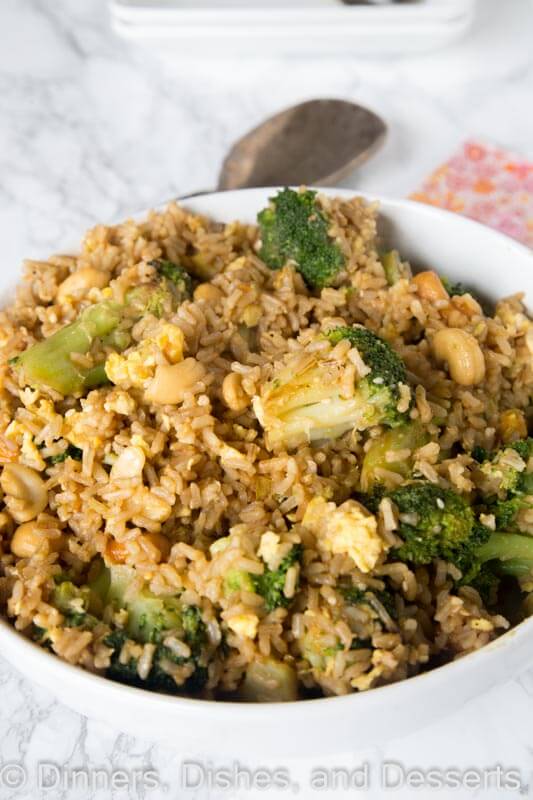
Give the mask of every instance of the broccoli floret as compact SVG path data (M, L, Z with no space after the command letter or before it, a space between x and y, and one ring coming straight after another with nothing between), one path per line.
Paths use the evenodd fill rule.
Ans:
M454 563L462 562L478 546L481 533L475 523L474 512L466 500L452 490L444 489L429 482L417 482L402 486L387 495L399 509L400 523L398 532L404 543L395 550L395 556L401 560L418 564L428 564L436 558L441 558Z
M142 284L132 288L126 292L125 299L129 310L134 312L136 316L142 316L150 314L158 318L160 318L174 310L175 306L173 294L164 284L158 280L151 282Z
M498 574L510 576L516 578L530 578L533 574L533 537L519 534L502 532L489 532L488 538L475 552L475 556L472 560L469 571L466 575L463 582L474 585L479 576L485 577L491 568Z
M309 663L314 671L322 672L327 669L328 665L335 657L337 652L344 650L344 646L334 629L327 631L311 617L308 621L307 628L298 641L298 646L302 655Z
M515 528L515 522L519 514L523 509L533 507L532 502L526 502L525 498L521 495L516 495L506 500L496 500L488 506L488 511L494 515L497 529L500 530L510 530Z
M530 485L533 489L533 482L527 469L528 460L533 456L533 438L527 438L508 444L491 454L487 454L482 463L481 470L487 477L495 482L498 493L502 496L506 493L522 492L528 489ZM509 456L509 451L515 451L523 462L525 462L526 468L519 468Z
M493 563L478 564L474 567L470 566L470 573L464 576L460 583L472 586L480 595L484 603L488 606L492 605L496 602L500 581L500 576L496 574Z
M528 437L530 438L521 439L511 443L507 446L509 447L517 452L522 459L527 463L529 458L533 457L533 437Z
M469 293L469 289L459 282L453 282L446 277L441 276L441 281L444 287L450 296L461 296Z
M159 643L163 639L166 632L170 631L177 632L179 636L185 634L184 607L176 597L154 595L146 586L132 593L129 588L135 575L130 567L115 566L110 568L105 568L109 576L109 582L104 602L113 604L117 610L125 608L129 614L125 628L130 638L142 643Z
M104 640L105 645L113 650L110 665L106 671L106 676L113 680L130 685L139 685L141 682L137 670L137 659L131 658L123 662L120 659L120 654L123 646L128 639L127 634L123 631L117 629L106 636Z
M63 452L45 459L48 466L52 466L57 464L62 463L69 458L74 460L81 461L83 457L83 451L79 448L73 445L69 444Z
M151 689L150 679L155 671L155 656L152 663L152 667L146 679L142 680L138 673L138 659L132 656L128 658L121 657L122 648L127 643L129 638L125 631L116 629L105 637L104 644L113 650L109 666L106 671L106 677L120 683L141 688ZM169 674L165 675L168 681L160 682L156 673L152 690L169 693L177 693L178 687Z
M55 577L55 585L52 592L51 601L54 606L63 613L74 609L78 611L87 611L89 604L90 589L87 587L77 587L66 575L62 574Z
M327 337L333 345L346 338L358 351L365 364L370 368L370 372L363 380L358 383L357 389L366 399L372 408L372 416L377 420L371 424L383 424L393 427L403 424L408 420L407 412L398 412L397 407L400 397L400 384L407 385L407 374L405 366L402 360L389 344L367 328L357 325L349 327L339 327L328 332Z
M145 587L132 592L130 587L134 572L126 567L103 568L91 585L92 592L98 594L103 603L113 605L116 610L125 609L128 615L124 629L114 631L106 637L105 644L114 649L107 675L112 679L155 691L172 692L182 691L191 692L199 691L207 677L208 643L206 626L202 618L200 609L195 606L183 604L177 597L163 597L154 595ZM132 657L124 663L120 655L122 648L127 640L137 644L150 643L156 645L150 671L145 679L139 679L136 659ZM182 686L178 686L171 674L173 665L190 665L195 669ZM179 656L165 643L167 636L176 636L190 647L190 656Z
M86 612L69 612L65 614L65 625L68 627L74 627L87 629L91 629L96 625L98 620L94 617Z
M367 594L365 589L361 589L352 585L345 586L341 585L337 588L345 600L345 601L352 605L358 605L365 602L366 594Z
M355 635L350 646L350 650L370 649L371 650L373 649L372 640L368 638L361 639L356 636Z
M254 589L255 592L263 597L266 610L270 612L279 607L288 607L292 600L288 598L283 593L285 583L286 575L289 568L301 560L302 552L302 546L298 544L293 546L289 552L282 561L277 570L271 570L267 568L262 575L255 575L251 576Z
M472 458L479 463L481 463L486 460L487 460L489 456L488 451L484 448L480 446L476 446L472 449L471 454Z
M125 631L115 630L104 639L104 644L113 650L109 667L106 671L106 677L118 682L156 692L161 692L170 694L185 693L199 693L207 681L207 670L205 666L196 664L194 672L188 677L182 685L178 685L171 674L172 665L182 666L187 660L177 656L167 647L159 644L155 649L150 670L146 678L140 678L138 671L138 659L132 656L127 660L121 657L122 648L129 638Z
M472 509L465 500L453 491L441 488L429 483L414 483L401 487L388 495L398 508L400 513L399 535L403 538L404 544L395 550L394 555L402 560L418 564L427 564L436 558L442 558L453 563L462 573L461 584L474 585L486 600L493 598L501 574L519 578L533 575L533 537L504 532L492 532L477 520Z
M150 260L149 265L154 267L160 277L165 279L171 283L176 297L180 302L191 297L193 288L192 279L188 272L181 266L174 263L168 260L159 260Z
M152 595L148 590L142 590L125 604L128 611L128 618L127 629L134 638L142 642L158 642L168 630L180 630L182 626L182 609L178 600L171 598L162 598Z
M174 311L180 303L192 296L192 278L182 267L169 261L159 260L154 260L147 263L155 269L156 274L151 281L129 289L125 296L125 302L128 313L132 312L138 316L152 314L159 318Z
M398 412L397 407L400 396L400 384L408 382L404 364L390 346L375 334L362 327L335 328L326 337L334 344L345 338L357 347L363 360L370 369L369 374L357 381L351 396L347 396L346 370L349 362L337 361L313 349L305 356L299 356L296 363L290 363L275 373L272 381L265 386L259 397L254 398L253 405L257 417L267 433L267 445L272 448L279 446L293 448L303 443L336 438L353 429L363 430L374 425L383 424L393 427L409 420L408 412Z
M50 603L54 606L63 614L66 627L78 627L86 629L90 629L94 628L98 621L96 617L89 613L90 597L90 591L89 587L78 587L71 581L63 576L56 577L56 584L51 594Z
M472 575L472 566L476 563L477 555L481 547L487 542L492 532L478 520L474 518L470 539L466 540L463 548L455 551L453 561L455 565L462 573L462 583L466 582L466 576Z
M196 606L188 605L190 606L182 606L181 619L184 635L184 640L190 647L193 654L199 655L207 640L207 629L205 624L202 619L200 609Z
M371 491L376 484L387 484L386 475L391 472L401 475L404 479L410 476L413 466L414 452L428 442L429 436L419 422L413 422L387 431L377 438L372 440L370 446L365 454L361 471L361 487L364 492ZM391 454L397 451L403 451L407 449L411 451L411 455L407 459L402 455L402 459L392 460Z
M105 602L114 604L117 609L125 608L129 614L125 629L131 638L142 643L161 643L168 632L174 633L184 640L190 647L192 652L198 656L206 641L206 627L202 620L201 613L197 607L183 604L177 597L154 595L147 587L143 587L132 593L129 588L134 576L132 571L129 567L116 566L109 568L109 586Z
M425 482L405 485L388 495L398 508L400 515L399 534L405 543L394 551L394 557L416 564L429 564L434 558L441 558L454 564L461 571L462 577L457 583L471 585L479 591L485 602L489 603L494 601L499 582L499 572L517 576L528 573L533 567L533 540L527 537L493 533L476 519L474 512L467 502L455 492ZM494 561L499 562L495 571Z
M373 593L377 599L383 606L389 615L393 619L397 619L398 615L396 604L394 597L392 593L386 589L378 590Z
M520 516L522 512L533 508L533 472L529 468L529 463L533 456L533 438L527 438L509 444L492 454L486 454L486 458L481 462L481 471L488 481L489 493L485 498L485 511L494 515L496 522L496 528L503 531L520 530ZM513 458L513 452L519 456L520 460L517 464ZM490 494L491 489L495 490Z
M227 597L234 593L240 591L245 591L254 592L255 590L252 579L249 573L245 571L236 569L231 569L224 575L224 592Z
M135 578L134 569L121 565L106 567L100 563L99 570L90 582L91 604L97 600L96 607L101 607L110 604L117 610L125 609L128 613L125 631L130 638L141 643L161 643L168 631L182 638L196 654L206 642L206 627L202 620L201 613L198 607L184 604L178 597L155 595L144 585L132 592L131 585Z
M51 650L51 643L49 637L48 631L47 629L32 623L29 629L29 635L32 640L38 643L46 649Z
M340 585L338 588L345 601L351 605L366 604L375 610L374 602L377 600L381 603L391 618L397 618L397 612L395 600L391 592L385 589L371 591L352 586L346 586Z
M308 285L315 289L320 289L331 284L344 267L345 259L339 246L329 234L330 223L316 199L316 192L310 190L299 192L285 188L270 200L270 205L258 214L261 242L260 257L271 269L281 269L289 260L294 263Z

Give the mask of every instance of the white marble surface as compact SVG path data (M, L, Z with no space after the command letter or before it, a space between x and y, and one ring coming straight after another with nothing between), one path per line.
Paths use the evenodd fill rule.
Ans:
M0 171L0 215L5 267L13 268L24 255L44 255L90 225L163 200L175 194L214 185L221 157L233 139L264 116L292 102L319 95L343 96L366 103L384 115L391 128L385 149L346 184L393 195L404 195L466 136L481 135L533 157L533 4L524 0L482 0L476 31L449 49L422 57L243 62L238 61L181 63L156 51L118 41L109 31L105 0L3 0L0 6ZM179 784L180 763L193 755L135 739L71 712L35 685L22 679L0 658L0 798L181 798L264 797L265 792L184 791ZM339 792L336 796L382 798L377 772L385 759L411 766L519 768L526 784L533 773L533 669L468 705L458 714L380 750L370 747L366 753L340 753L325 764L351 767L366 761L370 766L370 785L362 792ZM83 767L112 771L157 769L161 785L155 789L138 783L138 788L90 791L68 783L68 769ZM390 797L495 798L519 796L517 790L404 790L389 791ZM39 762L62 764L63 786L39 791L36 786ZM300 797L319 796L304 787L312 764L291 761L289 744L286 764L301 783ZM18 772L8 765L23 765L27 773L26 785L16 789ZM265 762L259 753L251 769ZM216 753L200 754L216 762ZM287 792L267 796L292 796Z

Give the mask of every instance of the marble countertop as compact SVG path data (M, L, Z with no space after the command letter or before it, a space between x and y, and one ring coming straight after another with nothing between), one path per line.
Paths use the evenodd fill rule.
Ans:
M183 193L215 185L218 166L232 140L275 110L312 96L341 96L367 104L386 118L391 131L384 149L344 185L399 196L407 194L466 137L481 136L533 158L533 3L523 0L482 0L476 30L452 47L427 56L311 60L211 61L180 62L156 49L119 41L110 31L105 0L78 2L68 0L3 0L0 11L3 42L0 52L0 207L4 260L12 269L25 256L47 255L97 221L106 221ZM230 792L204 787L190 792L180 786L180 768L186 758L217 759L214 753L178 753L169 744L159 745L133 738L71 712L36 685L24 680L0 658L0 798L92 798L247 798L265 796L245 789ZM386 747L324 759L324 764L351 767L367 762L373 775L384 761L402 762L406 767L470 767L480 770L497 765L520 770L526 784L533 774L533 665L529 672L467 705L461 712ZM85 789L81 779L74 783L70 770L81 767L112 771L157 770L158 787L130 783L128 789ZM435 790L440 798L519 796L517 790ZM383 791L372 780L362 791L334 795L380 798ZM48 768L48 788L37 789L39 764L59 766L62 776ZM289 759L285 761L295 775L306 776L313 764ZM387 793L400 799L426 795L428 791L402 788Z

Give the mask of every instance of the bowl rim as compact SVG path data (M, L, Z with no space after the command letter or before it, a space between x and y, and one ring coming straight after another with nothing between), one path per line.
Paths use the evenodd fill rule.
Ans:
M155 710L178 711L212 720L234 722L236 718L269 717L273 708L288 724L296 716L316 720L317 715L322 719L325 712L336 713L341 709L363 713L378 706L386 706L388 700L399 701L402 694L404 702L418 691L420 685L423 680L426 689L436 689L440 684L444 671L451 681L462 674L471 674L483 663L503 657L503 651L533 635L533 616L512 627L493 641L459 659L395 682L360 692L355 692L344 695L319 697L286 702L249 703L235 700L209 700L186 696L165 694L121 683L67 662L17 631L4 617L0 617L0 642L9 639L9 644L2 654L13 667L18 670L16 663L5 652L16 655L17 661L31 660L37 677L31 678L36 684L48 686L47 682L39 680L40 667L46 672L55 674L58 684L68 685L82 692L89 685L100 694L100 699L112 703L114 699L128 700L132 709L146 704Z
M449 662L396 682L373 688L367 691L286 702L248 703L235 700L208 700L182 695L170 695L123 684L68 662L26 637L2 615L0 619L0 644L5 642L4 658L16 669L18 662L33 661L32 671L19 670L38 685L48 685L39 679L40 673L55 673L59 684L62 680L80 691L89 685L99 692L102 700L122 699L131 701L132 709L141 705L162 710L179 712L212 719L215 714L219 721L233 722L237 716L241 719L270 717L273 708L287 724L297 716L316 721L316 717L326 711L336 713L340 709L357 711L369 710L403 694L405 699L414 694L422 680L428 688L439 683L444 672L452 678L462 673L472 673L481 662L503 657L501 652L533 635L533 616L512 627L493 641L455 661ZM447 219L459 228L477 229L477 235L497 242L517 257L531 259L533 268L533 251L524 245L501 232L451 211L410 199L390 198L385 195L352 189L318 186L317 191L329 196L360 197L367 201L395 209L412 208L415 213L429 217ZM151 211L159 211L174 200L197 213L204 213L197 205L202 205L202 199L225 199L237 196L264 196L277 191L282 187L256 187L245 189L206 193L173 198L149 209L138 210L129 216L121 215L120 220L144 217Z

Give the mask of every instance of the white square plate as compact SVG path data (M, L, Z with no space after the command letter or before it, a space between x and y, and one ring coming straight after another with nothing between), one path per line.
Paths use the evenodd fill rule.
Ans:
M179 48L173 48L175 53L199 57L243 54L256 55L309 53L320 54L424 51L448 44L466 32L473 20L476 0L421 0L417 2L380 5L347 6L336 0L199 0L110 0L113 26L117 33L132 39L143 39L172 44L179 41Z

